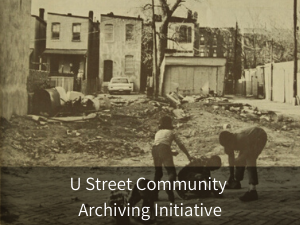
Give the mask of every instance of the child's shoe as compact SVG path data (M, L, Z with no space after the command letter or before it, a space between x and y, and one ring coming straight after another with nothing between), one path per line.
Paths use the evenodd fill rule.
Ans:
M247 191L243 196L239 198L241 201L246 202L253 201L258 199L258 195L256 190L250 190L252 191Z
M240 181L232 180L233 181L228 181L226 184L225 189L241 189L241 186Z

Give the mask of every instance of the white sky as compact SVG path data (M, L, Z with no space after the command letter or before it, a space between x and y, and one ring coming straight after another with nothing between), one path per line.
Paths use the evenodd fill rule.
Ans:
M274 26L282 28L293 28L293 0L187 0L182 7L176 10L175 15L180 16L186 16L186 8L193 10L198 12L198 22L200 26L221 27L230 27L235 26L235 22L238 21L240 27L251 27ZM39 8L44 8L46 12L64 13L62 14L71 13L74 15L87 16L90 10L94 11L94 16L100 21L100 14L105 14L111 12L117 15L132 16L136 16L141 13L139 11L141 6L148 3L151 3L151 0L32 0L32 15L39 15ZM300 1L298 1L298 13L300 10ZM170 4L175 0L169 0Z

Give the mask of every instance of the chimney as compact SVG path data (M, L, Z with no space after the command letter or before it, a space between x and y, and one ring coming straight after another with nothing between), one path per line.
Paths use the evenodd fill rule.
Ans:
M93 11L89 11L88 17L93 21Z
M44 8L40 8L39 11L39 17L44 20L44 15L45 9Z
M68 16L72 16L72 13L67 13Z
M189 10L187 12L187 19L192 19L192 12L193 11Z

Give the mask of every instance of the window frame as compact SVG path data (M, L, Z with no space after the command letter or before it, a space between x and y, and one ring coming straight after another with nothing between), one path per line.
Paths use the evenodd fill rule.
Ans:
M134 34L134 29L135 25L131 23L127 23L129 24L125 24L125 41L128 42L134 42L135 41ZM127 27L130 27L128 26L132 26L132 30L131 39L127 39Z
M51 39L54 40L60 40L60 23L58 22L52 22L51 27ZM58 32L53 30L54 26L58 25L56 26L58 26ZM53 34L57 33L58 34L57 37L53 37L55 36Z
M200 35L199 45L201 46L205 46L205 38L203 34ZM203 42L202 44L202 40L203 38Z
M180 27L179 25L178 31L178 35L177 42L180 43L184 43L188 44L192 43L192 27L187 25L181 25ZM185 29L184 31L185 35L185 39L183 41L182 37L182 33L184 33L180 30Z
M134 61L134 55L125 55L124 70L124 74L134 74L135 70ZM132 67L131 69L133 70L128 71L128 63L126 59L128 59L130 57L132 61Z
M104 38L105 42L114 42L114 24L110 23L108 24L104 24ZM112 32L108 34L111 34L112 38L108 40L107 37L107 33L108 35L106 28L107 27L110 26L112 27Z
M72 41L75 42L80 42L81 40L81 23L73 23L72 26ZM79 32L74 32L74 27L76 26L79 25ZM79 40L74 39L74 34L76 34L79 33Z
M217 45L218 40L217 42L217 36L218 35L214 34L213 39L213 46L216 47Z

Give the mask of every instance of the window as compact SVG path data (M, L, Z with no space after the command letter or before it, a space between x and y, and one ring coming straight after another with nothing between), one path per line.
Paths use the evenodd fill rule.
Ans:
M80 36L81 24L79 23L73 23L72 33L73 31L72 41L80 41Z
M202 47L200 50L200 57L204 57L205 55L205 51Z
M217 46L217 39L216 35L214 35L213 40L213 46Z
M126 41L130 41L134 40L134 32L133 34L134 29L134 25L132 24L126 24Z
M134 63L133 56L131 55L126 55L125 58L125 74L134 73Z
M203 35L201 35L200 40L200 45L205 45L205 39Z
M105 24L104 32L105 36L105 41L108 42L112 41L114 40L113 31L113 25L111 24Z
M209 55L210 52L208 48L206 51L206 56L209 57L210 53Z
M229 44L232 44L232 35L230 35L229 37L229 41L228 39Z
M232 49L229 49L229 57L232 57Z
M217 57L217 52L215 48L213 52L213 57Z
M192 28L187 26L183 26L185 25L181 26L180 25L179 31L179 35L178 42L181 43L191 43L192 41Z
M59 39L60 37L60 23L52 23L52 39Z

